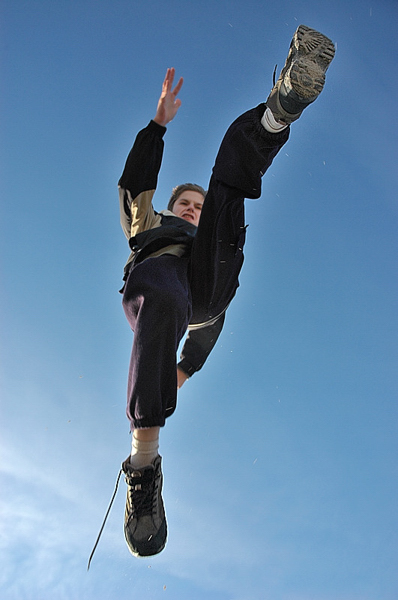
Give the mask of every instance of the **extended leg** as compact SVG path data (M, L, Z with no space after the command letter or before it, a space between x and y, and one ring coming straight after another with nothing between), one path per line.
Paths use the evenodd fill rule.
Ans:
M288 125L298 119L304 109L316 99L323 89L326 72L334 56L335 49L331 40L322 34L304 25L300 25L294 34L285 65L266 102L239 117L228 130L221 145L214 168L193 248L190 271L193 305L193 316L191 323L195 325L213 319L225 310L238 288L238 277L243 261L243 247L245 239L244 212L243 198L258 198L261 193L261 179L274 158L288 138L289 128L280 130L281 126Z
M134 338L129 375L127 414L133 431L132 454L123 463L122 467L127 485L127 494L124 523L125 540L131 553L136 556L150 556L161 552L166 543L167 526L162 494L163 478L161 464L162 460L158 452L159 427L163 426L166 418L175 410L177 389L176 362L177 347L186 330L191 313L190 293L187 275L187 259L165 255L154 258L148 258L134 267L127 280L123 298L123 306L128 320L134 332Z

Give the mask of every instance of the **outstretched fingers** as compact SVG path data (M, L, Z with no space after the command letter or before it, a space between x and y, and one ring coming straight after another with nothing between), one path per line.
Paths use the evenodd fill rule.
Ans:
M166 75L163 84L163 93L166 94L170 92L175 97L177 96L182 86L183 82L183 78L181 76L178 82L173 91L171 91L173 85L175 74L175 68L167 68Z
M181 100L177 96L183 84L183 78L181 77L173 90L173 86L175 73L175 68L168 68L163 83L161 95L159 99L156 113L154 121L162 126L166 126L175 116L181 105Z

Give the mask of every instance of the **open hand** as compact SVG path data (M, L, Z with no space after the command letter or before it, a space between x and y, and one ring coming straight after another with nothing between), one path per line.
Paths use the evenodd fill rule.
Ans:
M174 118L181 105L181 100L177 96L183 84L183 78L181 77L173 91L172 89L175 73L175 68L168 68L165 77L162 88L162 92L158 102L156 114L153 120L160 125L165 126Z

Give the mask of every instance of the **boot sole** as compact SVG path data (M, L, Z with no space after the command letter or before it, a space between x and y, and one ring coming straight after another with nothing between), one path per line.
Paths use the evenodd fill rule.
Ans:
M333 42L328 38L322 34L304 25L300 25L295 34L292 41L291 52L291 65L286 74L284 80L285 86L288 92L290 86L299 97L308 100L315 99L321 92L324 86L325 80L325 74L335 54L335 48Z

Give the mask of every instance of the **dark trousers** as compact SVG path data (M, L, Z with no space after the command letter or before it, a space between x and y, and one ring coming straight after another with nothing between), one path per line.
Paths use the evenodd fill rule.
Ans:
M123 305L126 316L134 333L134 338L129 372L127 413L132 429L163 426L166 418L175 410L177 390L176 367L176 352L189 324L200 324L208 321L224 312L235 294L239 284L238 278L243 262L243 248L245 239L244 198L259 198L261 194L261 178L289 137L289 128L278 134L269 134L260 123L266 105L262 104L240 116L228 129L218 152L190 258L179 258L169 255L146 259L133 268L127 280L123 297Z

